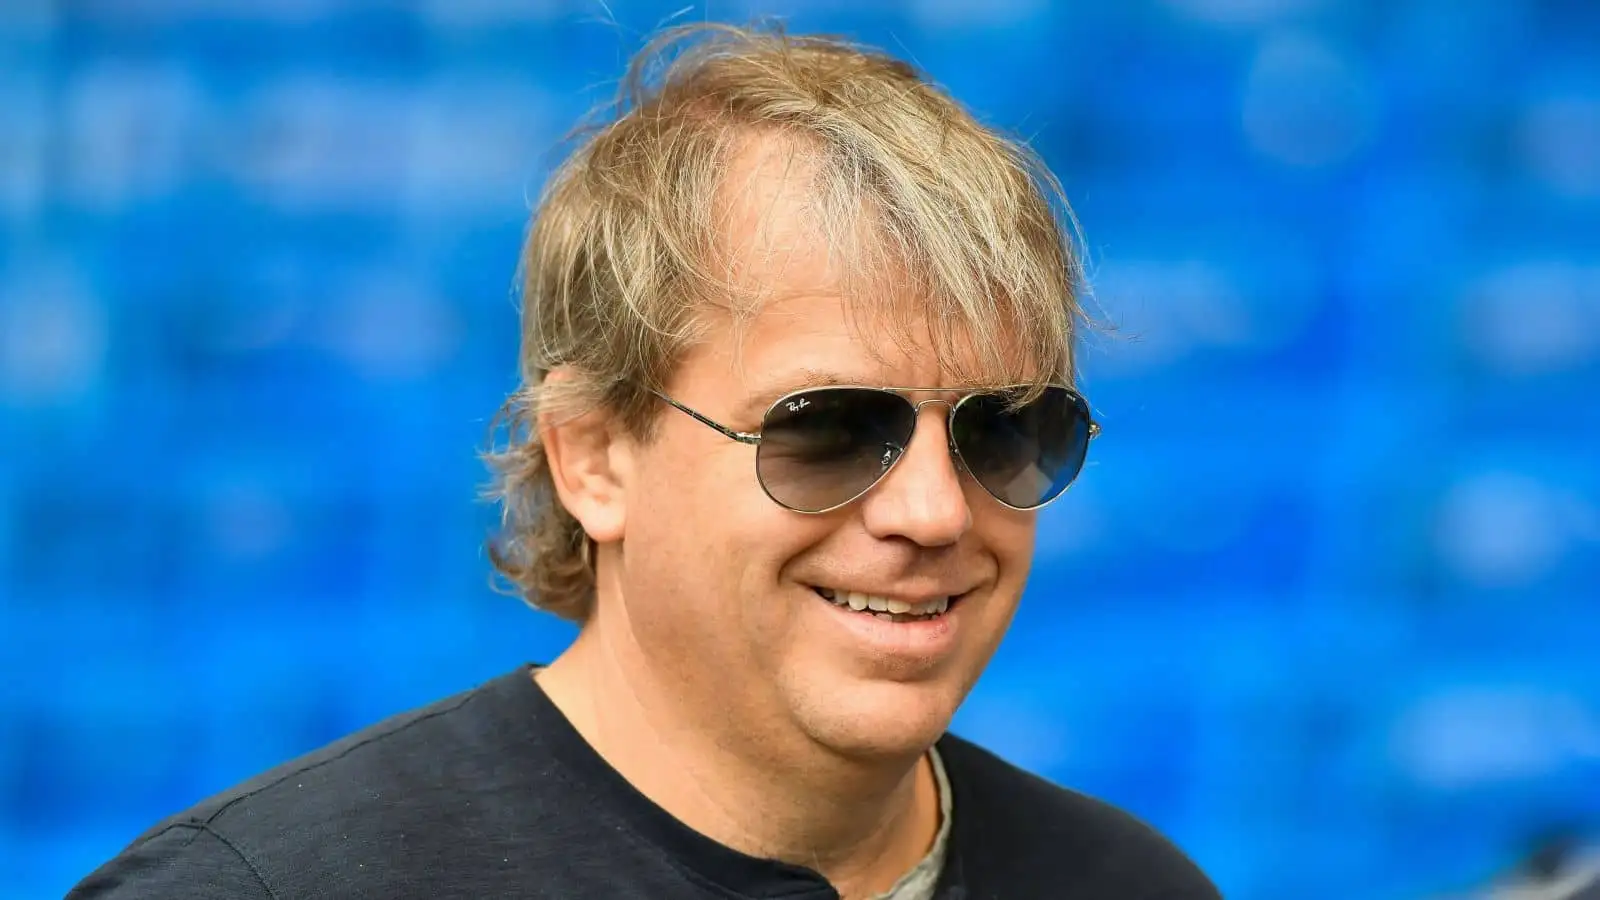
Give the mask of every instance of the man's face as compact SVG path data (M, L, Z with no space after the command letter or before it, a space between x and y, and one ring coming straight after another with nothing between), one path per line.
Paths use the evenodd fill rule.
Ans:
M663 403L653 440L633 447L620 577L621 597L638 651L652 672L691 702L724 717L754 743L803 737L849 755L918 752L942 732L993 653L1013 616L1029 570L1036 514L1006 509L958 470L948 450L946 402L922 407L913 440L897 466L864 496L837 511L811 516L784 509L767 496L757 482L755 447L735 442ZM842 384L950 388L949 393L916 393L912 398L954 401L960 394L929 348L924 355L892 353L870 313L848 307L829 277L826 254L794 211L799 187L755 162L739 184L746 188L730 205L728 236L740 277L772 299L737 329L726 316L713 316L706 339L691 351L666 388L672 398L738 431L758 431L763 412L775 397L825 376ZM952 596L951 608L931 622L896 623L829 603L849 591L915 603Z

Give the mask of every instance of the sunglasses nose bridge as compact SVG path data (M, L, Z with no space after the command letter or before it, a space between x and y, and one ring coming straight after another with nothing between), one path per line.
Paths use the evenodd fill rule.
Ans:
M944 405L946 409L945 420L947 441L950 441L953 449L953 442L951 426L951 420L960 402L940 397L935 397L916 401L906 398L907 403L911 405L914 413L912 419L913 423L920 422L923 408L932 404Z
M912 406L919 418L923 407L932 404L941 404L947 406L947 414L953 411L958 402L943 398L931 398L918 401L913 401L907 400Z
M917 424L920 420L923 408L932 404L938 404L946 407L945 422L945 440L953 463L958 470L966 470L966 463L956 443L954 436L953 418L957 410L961 405L961 401L940 397L914 401L909 398L904 398L913 410L912 423L913 435ZM911 437L906 442L909 447Z

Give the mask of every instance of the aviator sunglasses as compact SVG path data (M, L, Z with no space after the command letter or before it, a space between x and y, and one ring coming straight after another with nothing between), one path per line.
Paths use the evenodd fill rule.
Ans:
M774 502L795 512L816 514L832 511L851 503L881 481L906 454L924 405L940 402L949 408L946 423L950 451L955 463L1001 504L1016 510L1035 510L1054 500L1076 479L1084 464L1089 442L1101 431L1082 396L1069 388L1050 384L1025 401L1029 388L1015 387L968 393L953 402L938 398L914 401L906 393L946 393L948 389L828 386L803 389L782 396L766 410L757 433L734 430L657 391L651 392L678 410L735 441L756 446L756 473L761 487Z

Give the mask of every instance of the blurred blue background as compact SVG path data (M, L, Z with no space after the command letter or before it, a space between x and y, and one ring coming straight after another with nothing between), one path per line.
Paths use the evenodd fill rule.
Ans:
M738 20L778 11L798 30L840 30L912 57L989 120L1030 139L1059 172L1086 228L1099 304L1118 331L1085 347L1085 385L1108 429L1081 484L1045 513L1037 572L1016 627L957 728L1053 778L1127 805L1175 836L1236 900L1411 898L1462 894L1517 860L1532 833L1569 823L1581 835L1600 818L1600 4L1587 0L1133 0L1051 4L1042 0L821 0L804 4L714 3L687 15ZM494 513L476 500L488 419L513 382L517 327L510 285L526 212L572 121L605 95L629 52L677 7L668 3L537 0L2 0L0 26L0 897L55 896L161 816L355 728L560 650L570 629L489 591L482 545Z

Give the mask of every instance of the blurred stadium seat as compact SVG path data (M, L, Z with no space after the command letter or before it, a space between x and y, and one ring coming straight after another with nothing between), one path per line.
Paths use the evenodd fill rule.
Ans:
M1600 5L1582 0L1133 0L1116 4L876 0L778 5L742 0L692 11L730 20L786 12L794 29L843 31L911 56L991 121L1028 137L1057 169L1084 225L1098 305L1111 329L1085 345L1085 387L1108 428L1079 487L1044 513L1036 575L1007 646L958 719L958 728L1054 778L1133 807L1191 850L1234 900L1413 898L1466 889L1516 861L1525 835L1555 820L1600 828L1600 60ZM474 500L485 475L475 454L515 374L514 262L528 207L570 124L604 97L622 58L678 4L518 0L97 0L0 3L0 898L56 895L155 820L292 754L560 647L570 629L490 592L481 545L495 514Z

